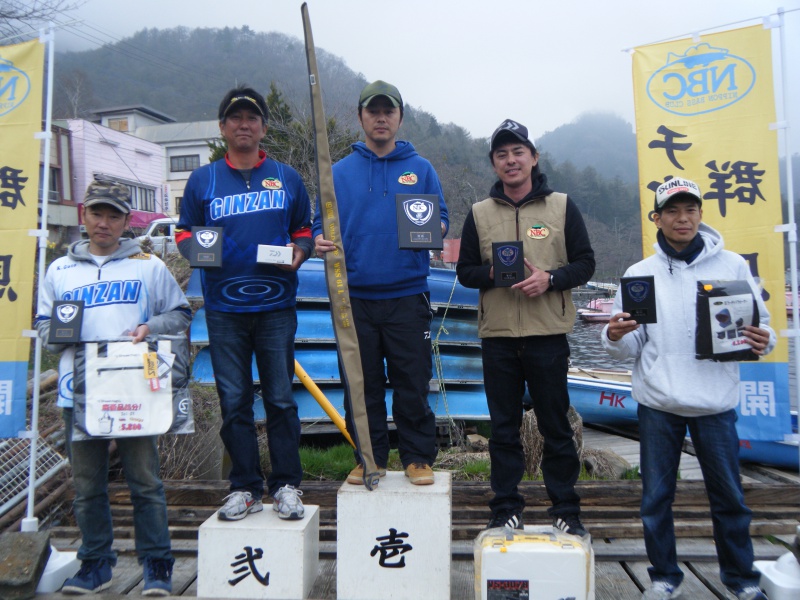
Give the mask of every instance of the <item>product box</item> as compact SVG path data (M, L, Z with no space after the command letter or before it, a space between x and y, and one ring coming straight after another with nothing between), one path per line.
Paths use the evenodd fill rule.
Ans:
M523 531L499 528L484 531L474 541L475 577L475 600L560 600L567 598L578 600L595 600L594 559L590 536L580 537L567 534L551 527L530 527Z
M720 361L749 361L758 360L758 355L752 352L752 348L747 342L744 333L746 326L750 325L758 327L759 323L759 314L756 300L748 282L743 280L709 280L697 282L696 327L696 358Z
M292 265L293 248L288 246L258 245L257 256L257 262L259 263L285 265Z

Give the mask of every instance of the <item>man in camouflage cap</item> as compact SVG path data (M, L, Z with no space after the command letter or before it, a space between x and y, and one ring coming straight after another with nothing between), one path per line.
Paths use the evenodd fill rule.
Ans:
M79 297L85 301L81 341L100 341L129 336L135 344L151 334L177 334L186 330L192 315L186 297L162 261L153 255L142 253L137 241L121 238L130 221L130 194L126 185L117 182L96 180L88 186L81 214L89 238L71 244L68 255L55 260L45 274L35 325L41 338L48 339L53 301ZM56 344L47 348L60 353L58 406L63 410L68 453L72 466L75 489L74 512L83 539L77 557L83 562L80 571L65 582L62 591L66 594L94 594L110 587L116 553L112 550L113 530L108 495L108 448L110 440L105 437L73 442L73 406L72 387L75 346ZM172 557L163 484L160 478L157 436L116 438L134 509L136 551L144 570L143 596L163 596L171 594ZM111 292L112 284L122 282L130 292L123 302Z

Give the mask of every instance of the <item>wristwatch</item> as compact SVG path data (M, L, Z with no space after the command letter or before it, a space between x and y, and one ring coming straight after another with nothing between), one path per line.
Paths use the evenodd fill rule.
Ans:
M548 290L553 290L554 288L554 276L551 272L550 274L549 281L549 286Z

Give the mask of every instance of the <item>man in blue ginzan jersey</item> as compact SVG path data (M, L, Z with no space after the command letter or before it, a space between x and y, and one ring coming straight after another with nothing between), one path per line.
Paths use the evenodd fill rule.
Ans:
M303 474L299 456L300 423L291 385L294 372L294 341L297 325L296 305L297 270L313 248L310 232L310 201L302 180L295 170L268 157L259 144L268 129L268 109L263 96L251 88L239 87L226 93L218 110L220 132L229 147L224 158L195 170L186 184L176 238L180 252L188 256L193 226L222 227L222 268L203 268L202 281L211 357L222 413L221 437L232 462L229 496L217 515L220 520L238 520L263 509L264 478L261 467L253 410L254 394L252 359L255 354L267 419L268 445L272 469L267 480L267 490L273 499L273 508L282 519L303 519L304 511L298 487ZM292 247L292 263L284 265L257 263L258 245L285 246Z

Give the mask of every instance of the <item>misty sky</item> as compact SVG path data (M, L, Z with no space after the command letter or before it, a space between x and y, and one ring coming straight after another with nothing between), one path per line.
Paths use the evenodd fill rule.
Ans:
M507 117L524 123L535 137L571 121L584 112L594 110L611 111L634 123L630 48L673 38L756 24L782 6L786 11L787 63L792 152L800 150L800 0L671 0L667 2L636 0L578 1L496 0L308 0L316 45L342 58L350 68L371 80L384 79L398 86L406 102L434 114L440 122L460 124L475 137L487 137ZM293 0L255 0L243 1L177 0L90 0L69 15L84 37L97 38L90 42L61 29L56 38L57 50L93 48L126 37L143 28L248 26L255 31L277 31L303 39L300 2ZM777 29L772 44L779 48ZM170 107L155 107L168 113Z

